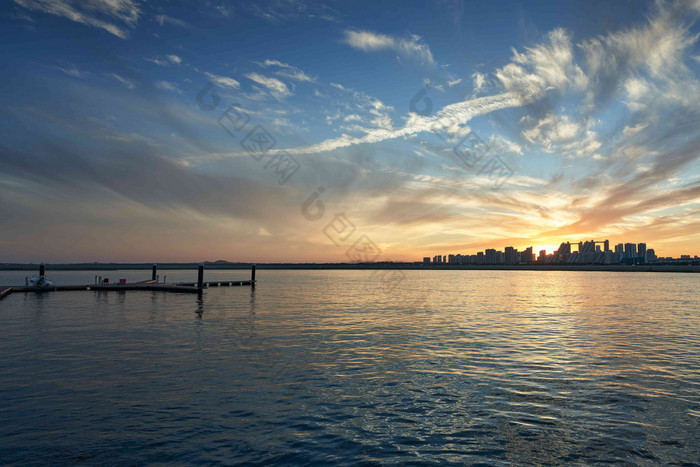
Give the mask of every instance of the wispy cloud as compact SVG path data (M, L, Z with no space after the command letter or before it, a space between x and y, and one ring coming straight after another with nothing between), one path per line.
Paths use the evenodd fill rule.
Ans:
M166 24L172 25L184 28L191 28L192 26L187 22L180 19L176 18L163 14L155 16L155 20L162 26Z
M226 87L237 89L240 87L240 83L236 80L232 78L213 74L209 73L205 73L211 80L220 85Z
M273 96L279 99L292 95L285 83L277 79L272 77L268 77L261 75L257 73L249 73L245 75L249 79L263 86L269 90Z
M66 18L73 21L104 30L123 39L128 37L128 31L120 23L128 27L133 27L137 22L141 13L138 4L132 0L92 0L88 2L77 0L14 0L17 4L28 9Z
M149 58L144 59L155 64L162 66L168 66L172 64L179 65L182 63L182 59L178 56L174 54L166 55L164 59L163 58L147 59Z
M133 89L137 86L135 81L131 79L125 78L115 73L111 73L110 76L117 80L129 89Z
M260 65L267 67L274 67L279 69L274 72L277 76L283 77L302 82L316 82L317 78L308 76L304 71L294 66L275 60L267 59Z
M391 50L399 54L401 57L432 65L434 61L433 55L428 45L424 42L420 36L412 35L406 38L398 38L383 34L368 31L346 30L345 33L344 42L354 48L365 51L374 51Z
M446 106L433 116L423 116L411 114L403 128L395 129L373 129L364 136L355 138L345 135L338 138L330 139L317 144L305 147L287 149L287 151L306 154L322 152L364 143L376 143L387 140L410 136L423 132L433 131L439 129L454 128L465 124L475 117L501 109L520 106L526 103L518 93L509 92L493 96L488 96L464 101Z
M524 52L520 53L514 50L511 62L501 69L496 70L494 74L506 91L516 92L530 99L537 99L543 97L545 93L551 90L563 91L570 89L581 91L585 89L588 83L587 78L580 67L574 61L573 47L569 33L563 29L555 29L549 33L546 41L536 46L526 48ZM478 74L475 78L475 85L478 85Z
M79 70L77 67L70 65L72 66L64 67L56 67L56 68L64 73L69 76L77 78L84 78L89 75L89 73L84 71Z
M176 64L178 65L182 63L182 59L179 56L172 54L168 55L166 55L166 57L171 63Z
M182 90L175 84L167 81L158 81L157 83L156 81L156 86L161 89L179 94L182 94Z

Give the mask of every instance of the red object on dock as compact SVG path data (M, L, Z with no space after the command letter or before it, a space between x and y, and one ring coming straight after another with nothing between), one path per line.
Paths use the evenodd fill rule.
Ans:
M119 279L119 285L122 286L126 285L127 282L126 279Z

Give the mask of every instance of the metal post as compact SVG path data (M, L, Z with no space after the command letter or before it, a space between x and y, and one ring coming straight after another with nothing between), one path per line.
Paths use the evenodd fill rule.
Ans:
M203 263L200 263L198 269L198 287L201 291L203 289L204 265Z
M257 264L252 264L251 275L251 283L255 283L256 265Z
M45 264L41 262L40 267L39 275L43 277L44 275L45 277Z
M157 264L154 263L152 266L152 280L156 280L157 268Z

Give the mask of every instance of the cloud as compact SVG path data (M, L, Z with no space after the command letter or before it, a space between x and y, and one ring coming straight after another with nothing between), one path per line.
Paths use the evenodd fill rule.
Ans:
M176 84L165 81L159 81L157 82L156 83L156 87L165 90L179 94L182 94L182 91Z
M104 30L123 39L128 37L128 31L122 26L114 23L121 23L128 27L134 27L140 17L140 8L134 0L93 0L89 1L71 0L14 0L19 5L28 9L66 18L76 22Z
M176 64L178 65L182 63L182 59L176 55L172 54L168 55L166 55L166 57L171 63Z
M286 149L290 152L307 154L333 150L339 148L365 143L376 143L387 140L410 136L423 132L430 132L464 124L476 116L483 115L501 109L523 105L522 97L515 93L504 93L493 96L488 96L469 100L449 105L440 110L435 116L420 116L412 113L403 128L393 130L384 128L371 130L364 137L354 138L344 134L338 138L330 139L317 144L305 147Z
M120 82L124 85L129 89L134 89L136 86L136 82L133 80L126 78L123 77L115 73L111 73L110 76L111 76Z
M66 74L66 75L81 79L85 77L90 74L87 72L81 71L74 66L70 66L65 68L63 67L55 67L59 70Z
M240 83L236 80L228 77L216 75L209 73L205 73L211 80L220 85L226 87L237 89L240 87Z
M589 105L604 103L613 97L622 83L639 78L639 74L647 74L649 78L670 84L680 78L688 77L689 72L683 60L698 39L698 35L690 33L689 26L696 22L700 11L697 3L680 2L657 2L653 8L653 13L645 24L617 32L584 40L579 46L584 55L590 86L588 97Z
M486 75L479 72L474 72L472 75L474 92L479 93L483 88L486 82Z
M178 56L173 54L165 55L165 59L158 58L152 59L144 59L150 62L154 63L160 66L167 66L172 64L179 65L182 63L182 59Z
M548 34L546 42L533 47L528 47L522 54L514 50L511 62L502 68L496 70L494 74L505 90L519 93L527 99L537 99L543 97L546 92L551 90L566 91L570 89L581 91L585 89L588 83L587 78L581 69L574 61L573 47L569 33L560 28L552 31Z
M318 78L308 76L304 71L294 66L275 60L267 59L260 65L267 67L277 67L281 69L275 71L275 75L302 82L316 82Z
M271 93L275 97L279 99L291 95L291 93L286 85L281 81L275 78L269 77L264 76L257 73L249 73L245 76L249 79L267 88Z
M391 50L399 54L401 57L411 59L425 64L434 65L434 59L431 51L428 45L424 43L421 37L416 35L412 35L407 38L397 38L382 34L367 31L345 30L344 42L354 48L365 51L376 51Z
M184 28L191 28L192 26L188 23L182 20L162 14L156 16L155 19L161 26L168 24Z

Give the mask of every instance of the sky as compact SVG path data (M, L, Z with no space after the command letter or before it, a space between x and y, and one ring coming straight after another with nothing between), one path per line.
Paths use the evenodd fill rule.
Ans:
M487 248L556 249L560 242L609 239L611 243L644 242L661 257L700 253L700 1L434 1L265 1L13 0L0 5L0 262L149 262L222 260L256 262L414 261L437 254L474 254Z

